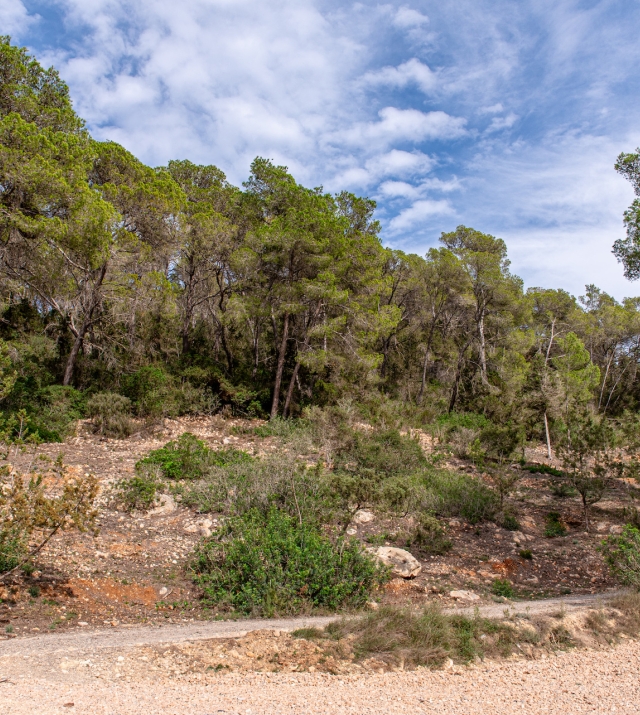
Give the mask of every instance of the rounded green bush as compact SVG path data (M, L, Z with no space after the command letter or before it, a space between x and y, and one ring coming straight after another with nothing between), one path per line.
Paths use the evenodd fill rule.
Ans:
M283 511L272 508L267 514L254 509L240 517L229 519L220 533L203 542L197 551L193 567L196 582L203 588L205 602L225 609L248 614L268 616L304 612L319 608L334 611L341 608L356 608L365 605L372 590L386 580L387 574L355 540L339 540L334 542L313 525L300 522Z

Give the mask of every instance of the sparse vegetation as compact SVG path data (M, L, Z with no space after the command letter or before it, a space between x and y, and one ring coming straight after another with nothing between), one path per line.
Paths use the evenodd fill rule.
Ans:
M561 537L566 536L567 530L561 519L561 515L557 512L551 512L547 514L544 535L549 538Z

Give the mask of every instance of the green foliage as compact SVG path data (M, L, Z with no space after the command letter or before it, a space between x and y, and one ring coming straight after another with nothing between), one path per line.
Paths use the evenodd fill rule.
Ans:
M131 401L124 396L114 393L105 392L95 394L88 400L86 408L87 415L92 419L94 428L97 433L108 437L123 438L129 436L133 430L133 425L129 417L131 408Z
M549 512L546 517L546 523L544 532L544 536L548 538L562 537L566 535L567 530L561 519L561 515L557 512Z
M424 498L426 502L436 514L447 517L461 517L472 524L494 519L499 507L499 503L495 492L485 485L480 479L456 472L439 470L429 474L424 479L424 484L426 491Z
M181 479L190 480L203 479L214 467L223 467L251 461L251 457L245 452L231 448L219 450L212 450L201 440L189 432L185 432L175 441L170 442L160 449L154 450L136 464L136 471L143 471L156 470L165 478L177 480Z
M533 556L532 550L528 549L523 549L519 551L519 556L524 559L527 560L532 560Z
M527 464L520 467L524 470L536 474L536 473L552 475L558 477L564 477L565 473L558 469L549 465L541 464Z
M430 514L421 514L416 517L417 523L415 529L407 541L407 546L416 546L426 553L439 554L443 554L450 550L453 545L450 539L446 538L446 532L436 517Z
M508 530L513 531L518 531L521 527L516 515L510 510L505 510L502 516L501 523L502 527Z
M306 612L316 609L336 610L363 606L373 590L385 580L386 574L355 541L338 540L335 544L316 527L296 519L281 511L273 509L266 513L254 511L227 520L222 531L204 542L198 547L193 566L196 583L202 588L205 602L213 606L246 614L270 616Z
M491 590L494 595L501 597L507 598L511 598L514 596L514 592L513 587L511 583L508 579L495 579L492 584Z
M609 536L603 540L600 549L605 561L613 574L622 584L636 588L640 591L640 529L631 525L626 525L621 535Z
M130 478L119 481L116 486L115 493L115 501L120 504L125 511L146 511L153 507L158 491L162 483L155 474L148 472L143 472L137 474Z

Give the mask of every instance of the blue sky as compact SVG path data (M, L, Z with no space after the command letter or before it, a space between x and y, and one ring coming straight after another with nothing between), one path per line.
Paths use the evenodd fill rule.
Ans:
M514 271L529 285L560 286L580 296L586 283L594 283L619 298L640 293L640 286L627 282L610 250L614 240L624 235L621 215L633 198L630 185L612 169L617 154L640 145L639 0L476 0L350 3L333 0L15 0L0 0L0 29L31 49L45 65L54 64L69 84L75 105L96 138L117 140L149 164L159 165L174 157L218 165L235 184L246 179L251 161L257 154L287 165L300 182L336 191L344 188L377 199L385 244L420 254L436 243L440 233L462 223L506 239Z

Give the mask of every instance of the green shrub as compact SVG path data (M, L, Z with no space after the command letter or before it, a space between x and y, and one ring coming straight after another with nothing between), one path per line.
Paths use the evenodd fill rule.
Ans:
M154 450L136 464L136 471L146 470L156 468L165 478L195 480L204 478L215 467L224 467L243 462L251 461L251 457L245 452L231 448L216 451L211 449L201 440L191 433L185 432L177 440L169 442L162 448Z
M132 401L136 414L140 416L155 419L165 416L174 416L180 413L179 401L172 377L161 368L153 366L145 366L123 380L123 388L125 393Z
M515 514L512 511L506 510L505 511L502 516L501 524L503 528L512 531L518 531L520 528L520 524Z
M445 553L452 548L452 541L446 537L445 530L435 516L428 514L423 514L418 517L418 522L416 528L408 541L407 546L415 545L428 553L439 554Z
M555 497L560 498L564 498L573 497L577 495L577 491L571 484L566 481L562 480L554 481L549 483L550 490Z
M439 515L449 517L461 517L473 524L494 518L499 507L498 498L494 491L478 478L455 472L439 470L428 474L424 480L427 493L426 498L433 508L429 509Z
M116 486L116 500L122 507L126 511L146 511L153 507L161 482L153 473L145 472L147 473L137 474L130 478L121 480Z
M511 583L508 579L497 579L493 582L491 590L494 595L501 597L507 598L511 598L514 596L514 592L513 587Z
M93 395L87 402L87 414L92 420L94 428L97 433L107 437L122 438L129 436L133 430L133 425L130 418L131 402L128 398L116 393L105 392Z
M530 560L533 558L533 554L531 550L529 549L523 549L519 551L519 553L520 557L526 560Z
M613 575L623 584L640 590L640 530L632 525L625 525L622 534L609 536L603 540L600 550Z
M35 401L29 409L31 420L31 429L38 434L43 441L52 442L62 441L74 432L76 421L85 417L86 399L82 393L70 386L51 385L38 391Z
M546 474L558 477L562 477L566 476L564 472L556 468L543 464L530 464L526 465L522 465L522 469L531 473L535 473Z
M222 530L199 546L193 566L196 583L202 587L205 603L241 613L267 616L305 612L320 608L334 611L341 608L355 608L364 606L372 591L386 579L386 571L380 568L355 540L333 542L316 527L300 521L277 509L272 509L266 514L255 510L228 520Z
M299 431L308 429L309 425L308 421L303 419L285 419L277 417L264 424L257 427L252 430L255 435L264 438L273 436L287 439Z
M566 536L567 530L561 519L561 515L557 512L549 512L546 518L546 524L544 534L544 536L550 538Z

